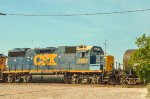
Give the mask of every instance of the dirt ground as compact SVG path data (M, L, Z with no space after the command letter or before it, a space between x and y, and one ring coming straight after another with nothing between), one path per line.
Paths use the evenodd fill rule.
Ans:
M0 82L0 99L147 99L146 97L147 91L147 89L143 87L137 88L126 88L118 87L110 86L112 87L107 87L96 85L79 85L61 84L37 84L39 83L31 84L1 84Z

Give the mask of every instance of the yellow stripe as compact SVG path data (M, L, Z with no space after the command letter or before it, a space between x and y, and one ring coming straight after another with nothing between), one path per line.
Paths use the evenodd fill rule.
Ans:
M10 70L12 71L6 71L2 72L5 74L10 73L29 73L29 70L23 70L25 71L19 70L14 71L16 70Z
M63 72L66 73L64 72L75 73L102 73L102 70L22 70L24 71L20 70L18 70L14 71L16 70L12 70L10 71L6 71L2 72L5 74L10 73L50 73L59 72Z

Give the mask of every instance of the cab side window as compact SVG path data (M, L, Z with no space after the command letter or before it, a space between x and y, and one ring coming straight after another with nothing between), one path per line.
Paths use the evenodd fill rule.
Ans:
M81 58L83 58L87 57L87 53L85 52L81 52L80 55Z

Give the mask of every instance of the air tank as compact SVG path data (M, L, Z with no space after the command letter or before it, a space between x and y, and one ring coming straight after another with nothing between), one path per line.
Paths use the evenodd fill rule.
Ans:
M123 58L123 68L125 72L129 73L129 72L131 68L128 64L130 58L136 50L137 49L130 49L126 51Z

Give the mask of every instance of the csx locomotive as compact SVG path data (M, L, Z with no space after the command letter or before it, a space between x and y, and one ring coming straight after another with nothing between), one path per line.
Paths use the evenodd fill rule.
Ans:
M124 79L123 74L120 70L115 70L114 67L114 57L110 55L104 55L104 52L102 48L98 46L88 46L82 45L80 46L60 46L56 48L57 47L37 48L33 49L27 48L16 48L8 52L8 57L2 56L1 55L0 59L3 59L3 65L0 65L1 69L1 75L0 77L2 82L33 82L38 79L40 81L48 80L51 76L55 75L59 76L63 76L64 81L67 83L72 83L76 84L81 83L90 83L94 84L98 83L102 83L119 84L124 82L125 79L125 83L132 84L136 84L135 81L132 83L135 78L133 77L128 76Z
M41 80L50 75L63 75L64 77L64 81L67 83L98 83L107 81L108 77L105 75L107 75L112 72L113 69L114 57L109 55L104 55L104 53L101 47L95 46L86 46L83 45L79 46L61 46L57 48L53 47L41 48L29 49L31 48L16 48L8 52L7 66L4 66L3 71L1 74L2 76L3 81L12 82L28 82L32 81L38 76L39 76Z

